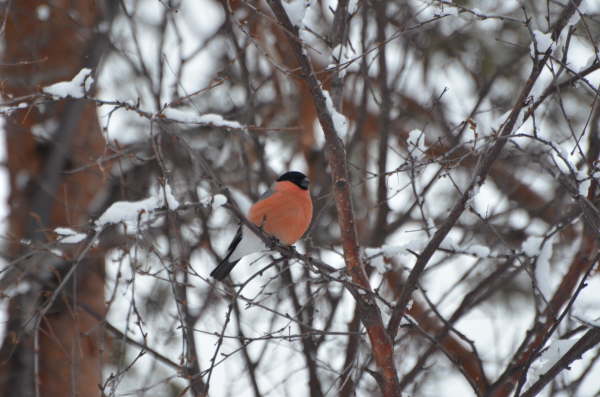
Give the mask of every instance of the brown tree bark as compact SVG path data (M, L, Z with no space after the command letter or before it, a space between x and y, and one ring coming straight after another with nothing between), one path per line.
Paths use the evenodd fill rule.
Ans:
M40 88L59 81L70 80L84 67L94 68L98 63L106 41L97 31L98 24L104 17L103 2L74 2L65 0L55 1L50 4L37 0L21 0L5 3L5 48L2 57L2 96L6 98L23 98L24 107L7 116L5 125L8 170L10 174L9 219L9 234L12 238L7 247L8 254L13 260L4 275L0 287L3 291L23 282L27 282L26 292L12 295L9 305L7 330L0 354L0 395L7 396L89 396L100 395L102 323L82 309L104 314L104 264L101 252L83 259L76 259L81 247L63 248L62 254L51 254L47 247L56 238L50 230L59 226L72 227L85 226L93 200L101 189L105 178L99 167L89 167L79 173L64 173L68 170L92 163L104 152L104 143L94 104L81 99L30 101L28 95L38 93ZM49 299L60 285L61 289L54 300ZM38 136L41 129L46 137Z

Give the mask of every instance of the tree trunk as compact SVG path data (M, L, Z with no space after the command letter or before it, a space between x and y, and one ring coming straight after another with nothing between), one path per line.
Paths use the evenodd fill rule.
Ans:
M104 184L103 170L93 164L105 148L94 104L83 99L47 100L31 103L24 98L25 106L7 117L5 125L8 169L10 175L9 222L7 253L12 260L10 267L4 274L1 287L3 291L18 285L25 286L20 293L10 293L6 334L0 353L0 396L100 396L103 333L100 319L104 314L104 264L102 252L97 252L80 261L75 257L84 247L74 246L51 252L56 237L52 231L57 226L78 228L86 225L92 202ZM2 96L6 98L23 97L57 81L71 80L82 67L96 68L106 42L96 28L104 16L99 2L76 2L61 0L49 4L36 0L5 2L5 48L2 57ZM60 292L51 303L49 299L62 281ZM67 172L89 164L83 171Z

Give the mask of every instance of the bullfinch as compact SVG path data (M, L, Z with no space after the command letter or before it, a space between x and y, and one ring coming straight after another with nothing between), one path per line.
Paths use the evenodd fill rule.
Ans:
M302 172L290 171L281 175L276 181L273 187L263 194L257 203L252 205L247 216L248 220L256 225L265 232L275 237L284 244L291 245L301 238L308 228L312 220L313 208L312 201L308 190L309 180ZM241 258L249 254L267 249L263 240L247 227L240 224L236 234L229 246L226 255L219 265L209 274L217 280L223 280L231 271Z

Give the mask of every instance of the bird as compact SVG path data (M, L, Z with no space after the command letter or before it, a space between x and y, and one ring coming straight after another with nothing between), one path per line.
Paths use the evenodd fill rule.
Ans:
M309 190L310 181L302 172L294 171L288 171L279 176L272 187L261 196L258 201L251 206L247 216L248 220L270 235L276 238L283 244L292 245L302 237L312 222L313 206ZM234 267L244 256L267 249L263 240L247 227L240 223L236 235L231 242L223 259L210 275L217 280L223 280L231 272Z

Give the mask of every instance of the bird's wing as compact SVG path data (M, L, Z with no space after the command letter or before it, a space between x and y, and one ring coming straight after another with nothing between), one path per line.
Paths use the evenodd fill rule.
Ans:
M262 239L247 227L240 223L236 233L228 248L225 256L219 265L210 273L214 277L220 281L226 277L241 258L252 253L266 250L267 248ZM259 200L259 202L272 196L276 191L269 189L263 193Z
M243 237L243 235L242 224L240 223L237 231L227 250L227 254L223 260L225 261L229 260L231 256L238 246L241 241Z
M241 259L242 257L251 253L266 249L266 247L260 238L251 230L240 223L238 229L234 238L228 247L227 254L223 260L232 262ZM258 201L259 202L272 196L275 192L272 188L268 188L261 196Z
M215 269L211 272L211 276L218 280L222 280L230 273L234 266L238 263L240 259L249 254L267 249L262 240L251 230L244 225L240 225L234 238L228 247L227 254Z
M238 234L236 234L236 240L239 233L242 236L233 249L228 255L227 259L231 262L236 261L249 254L265 250L267 250L266 246L260 237L258 236L251 230L245 226L242 225L238 230Z

